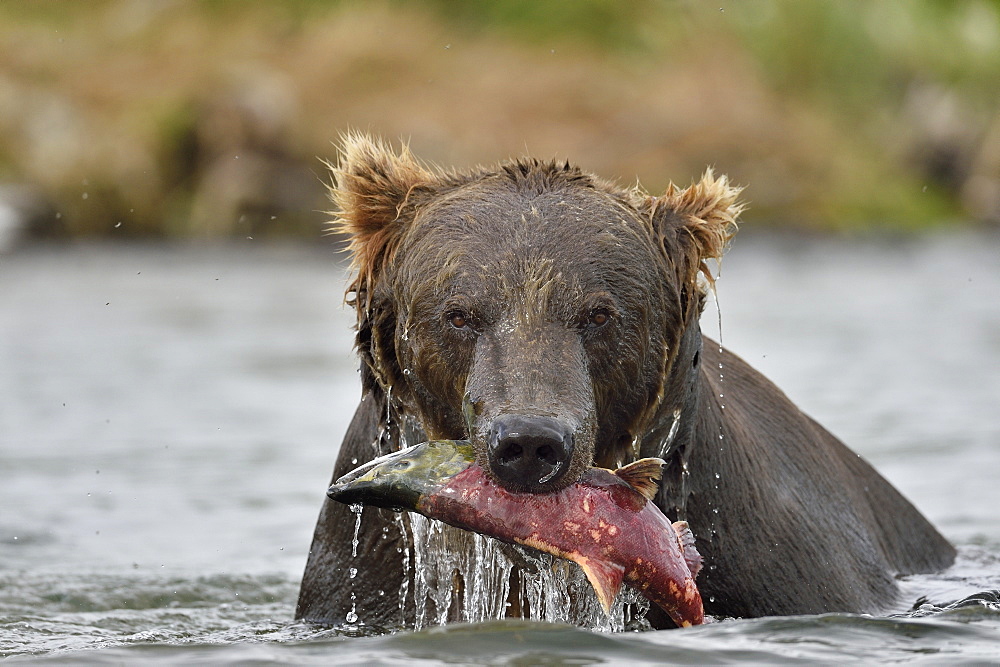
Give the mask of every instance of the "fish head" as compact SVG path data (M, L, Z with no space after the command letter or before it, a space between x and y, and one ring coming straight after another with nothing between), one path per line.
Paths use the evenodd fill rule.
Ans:
M347 504L363 504L397 510L415 510L420 497L434 490L471 465L475 456L471 445L466 441L437 440L423 443L377 458L336 480L327 491L328 498Z

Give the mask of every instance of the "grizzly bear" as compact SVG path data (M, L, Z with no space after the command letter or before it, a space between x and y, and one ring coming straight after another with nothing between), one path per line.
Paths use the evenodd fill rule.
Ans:
M521 158L488 170L446 171L422 165L405 147L398 152L377 139L347 136L331 190L338 217L336 228L349 236L355 274L347 295L357 314L356 346L361 359L362 398L338 455L334 479L381 453L429 439L471 439L480 464L508 489L544 495L574 482L588 466L618 467L643 456L667 460L656 503L669 518L688 520L705 563L698 580L708 615L724 617L879 611L896 602L896 575L939 570L953 562L954 548L872 467L799 409L780 390L741 359L703 335L698 322L712 278L705 260L721 257L740 215L739 190L711 172L685 190L671 186L661 197L617 186L568 164ZM327 500L322 508L300 591L297 618L331 624L342 623L362 604L367 624L412 625L413 603L400 597L414 579L413 536L393 512L369 509L354 541L356 517L347 507ZM670 627L669 619L649 612L653 627Z

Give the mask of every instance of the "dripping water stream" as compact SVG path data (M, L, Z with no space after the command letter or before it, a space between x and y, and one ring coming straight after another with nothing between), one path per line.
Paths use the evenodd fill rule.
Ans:
M506 618L511 612L511 583L516 581L517 589L514 593L520 614L513 614L527 620L569 624L601 631L619 632L629 629L648 629L645 616L650 604L630 589L624 588L614 603L610 615L605 612L585 575L575 564L534 551L502 543L491 538L459 530L417 514L408 514L408 523L413 540L415 629L455 622L478 623Z
M362 504L353 504L348 507L356 516L354 531L352 541L352 564L348 571L350 585L352 589L351 596L351 611L347 614L346 619L347 623L352 625L359 624L359 617L357 611L357 598L354 590L354 581L357 577L358 571L354 564L354 560L358 555L359 537L362 520L362 515L364 507Z
M722 278L720 264L715 281L710 285L714 299L717 318L718 350L719 354L718 371L719 391L718 395L719 415L719 429L718 436L719 460L722 461L725 445L725 434L724 429L725 417L725 392L723 384L725 380L725 371L722 359L724 354L722 314L716 282ZM717 519L720 511L718 506L712 506L708 539L714 541L718 533ZM722 474L718 469L713 472L713 485L716 492L712 497L717 497ZM708 570L715 570L715 564L708 564ZM708 602L715 602L714 597L709 597Z

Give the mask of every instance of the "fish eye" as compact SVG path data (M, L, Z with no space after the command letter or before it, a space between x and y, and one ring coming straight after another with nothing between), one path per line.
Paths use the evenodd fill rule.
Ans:
M391 468L395 471L400 471L408 469L412 465L412 461L408 459L402 459L394 464Z

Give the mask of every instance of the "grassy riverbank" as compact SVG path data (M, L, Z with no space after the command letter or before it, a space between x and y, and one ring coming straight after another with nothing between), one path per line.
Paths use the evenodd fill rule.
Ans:
M18 210L39 235L144 237L317 236L325 217L322 158L334 158L337 135L352 127L408 140L417 154L440 164L463 166L528 153L541 157L568 157L589 170L630 183L638 177L651 192L698 175L709 163L747 186L750 222L814 230L915 229L951 221L995 221L1000 214L1000 3L986 1L849 3L826 0L613 3L594 0L459 2L325 2L302 0L284 3L72 1L0 3L0 201Z

